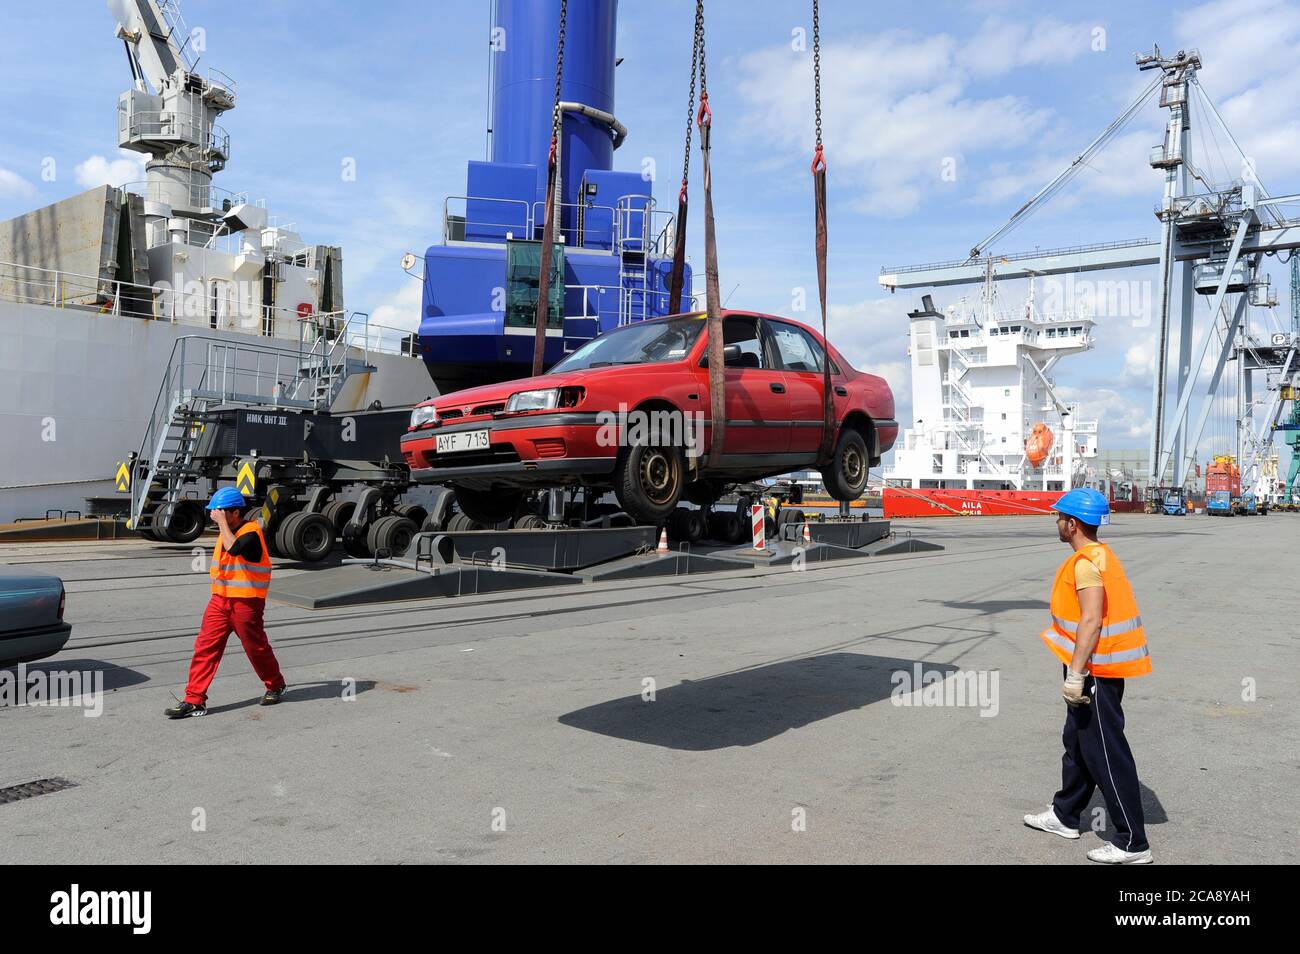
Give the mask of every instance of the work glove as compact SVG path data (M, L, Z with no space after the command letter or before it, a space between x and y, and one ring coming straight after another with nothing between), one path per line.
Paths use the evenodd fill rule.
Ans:
M1085 694L1084 687L1086 673L1077 673L1072 670L1068 670L1062 688L1062 695L1066 703L1072 706L1087 705L1092 701L1089 696Z

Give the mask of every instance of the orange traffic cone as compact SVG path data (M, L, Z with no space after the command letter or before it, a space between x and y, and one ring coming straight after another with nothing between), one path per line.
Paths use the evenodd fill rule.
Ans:
M812 542L809 524L806 521L803 525L802 536L803 542L809 544Z
M670 552L669 549L666 528L661 531L656 553L666 554Z

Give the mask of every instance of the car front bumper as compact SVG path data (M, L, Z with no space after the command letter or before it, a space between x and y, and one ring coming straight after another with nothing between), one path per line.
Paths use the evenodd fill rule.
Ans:
M453 482L471 487L486 488L493 486L523 487L552 485L559 481L583 482L612 474L618 454L617 441L611 439L595 413L553 412L438 426L410 432L401 438L401 450L415 480L422 483ZM485 451L463 451L439 454L436 449L437 435L488 430L490 448Z

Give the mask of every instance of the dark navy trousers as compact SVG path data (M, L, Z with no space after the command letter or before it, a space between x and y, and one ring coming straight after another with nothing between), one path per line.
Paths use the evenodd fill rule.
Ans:
M1053 799L1053 807L1061 822L1076 829L1097 787L1101 789L1108 814L1108 825L1115 833L1114 844L1127 851L1136 852L1148 849L1137 771L1131 750L1125 737L1122 704L1125 680L1117 678L1092 678L1086 678L1084 690L1092 699L1091 705L1067 706L1067 719L1063 730L1062 787Z

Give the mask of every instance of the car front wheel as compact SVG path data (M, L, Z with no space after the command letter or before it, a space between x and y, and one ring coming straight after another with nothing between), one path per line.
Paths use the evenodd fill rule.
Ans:
M845 429L841 433L828 474L824 474L824 484L829 495L835 500L850 501L860 498L866 486L869 469L869 457L865 439L855 430Z
M681 498L684 484L684 465L682 452L676 448L645 445L636 445L624 450L619 457L615 473L615 494L624 511L639 523L660 526L671 515Z

